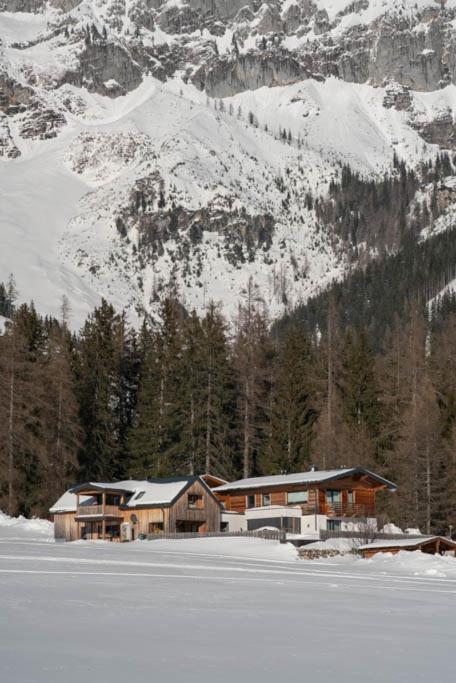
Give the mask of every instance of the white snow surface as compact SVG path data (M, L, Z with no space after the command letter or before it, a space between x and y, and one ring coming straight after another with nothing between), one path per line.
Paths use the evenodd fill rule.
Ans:
M294 547L260 539L231 538L176 541L160 540L119 544L104 542L49 543L41 534L17 533L20 527L0 526L0 680L10 683L80 683L81 679L137 683L152 679L162 683L254 681L301 680L304 670L317 683L336 679L342 683L365 683L367 671L370 683L415 683L419 680L451 680L454 672L453 653L456 622L456 560L410 552L377 556L368 561L350 555L322 561L299 561Z
M53 537L53 523L47 520L40 519L36 518L28 519L22 516L16 517L11 517L1 511L0 512L0 539L5 532L5 529L12 530L21 534L34 536Z

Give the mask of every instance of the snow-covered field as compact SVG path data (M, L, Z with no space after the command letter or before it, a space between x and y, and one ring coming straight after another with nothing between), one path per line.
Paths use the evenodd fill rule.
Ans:
M382 683L451 680L454 674L453 650L456 621L456 559L434 558L412 553L379 557L369 561L349 557L309 562L297 560L295 548L257 539L210 539L140 542L124 545L101 543L53 544L49 526L36 521L13 523L0 518L0 681L7 683L71 683L82 680L139 683L146 681L177 683L184 681L257 681L298 680Z

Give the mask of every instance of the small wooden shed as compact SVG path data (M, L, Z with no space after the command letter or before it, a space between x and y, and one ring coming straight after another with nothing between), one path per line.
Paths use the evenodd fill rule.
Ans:
M420 537L386 540L379 540L360 547L359 551L364 558L369 558L378 553L390 553L395 554L401 551L415 551L419 550L424 553L433 554L441 554L452 553L456 556L456 542L448 538L440 536L424 536Z

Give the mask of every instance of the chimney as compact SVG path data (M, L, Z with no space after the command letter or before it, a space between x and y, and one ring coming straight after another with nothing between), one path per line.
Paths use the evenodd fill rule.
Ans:
M315 464L311 464L309 470L309 471L314 472L318 471L318 466Z

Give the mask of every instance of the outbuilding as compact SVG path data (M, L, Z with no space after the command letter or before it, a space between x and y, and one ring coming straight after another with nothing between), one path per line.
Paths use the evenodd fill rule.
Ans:
M359 547L359 551L364 558L369 558L378 553L390 553L395 554L401 551L415 551L419 550L424 553L433 554L440 554L453 553L456 557L456 542L450 539L440 536L424 536L406 539L380 540Z

